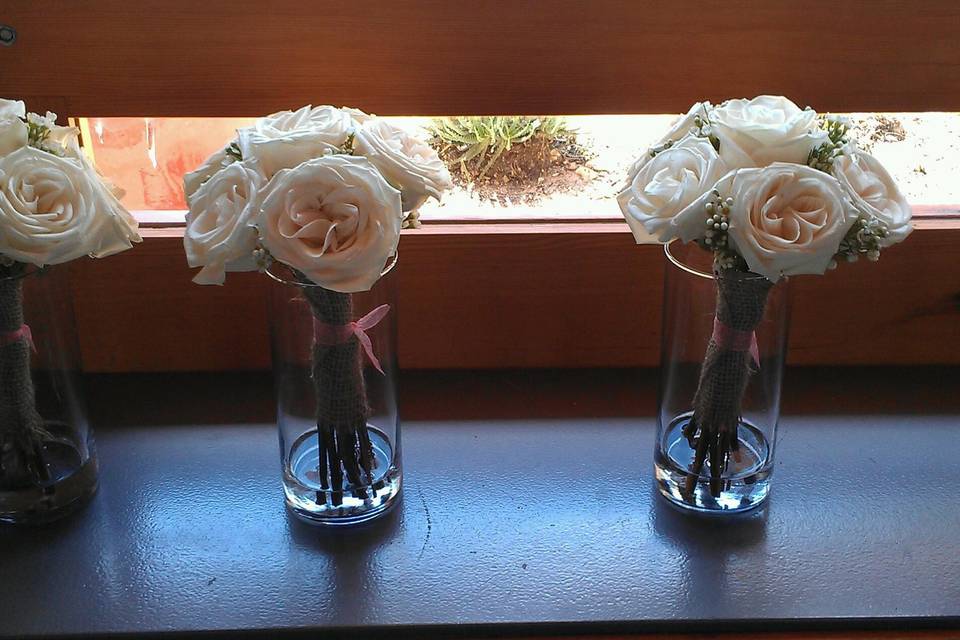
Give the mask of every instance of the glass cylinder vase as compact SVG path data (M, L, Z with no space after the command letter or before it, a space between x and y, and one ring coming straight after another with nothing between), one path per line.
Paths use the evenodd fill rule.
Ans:
M359 293L339 293L273 270L269 307L283 486L287 506L295 516L308 523L335 526L365 522L388 511L399 499L402 483L399 412L397 398L396 330L397 324L395 257L371 290Z
M693 244L674 242L665 246L667 262L665 269L658 424L655 448L655 474L659 492L671 502L682 507L705 512L739 512L758 506L768 496L773 468L782 379L788 339L790 294L786 278L774 284L757 274L730 271L714 272L712 254Z
M98 463L80 384L79 367L79 349L67 266L39 268L19 263L0 266L0 522L38 524L61 518L86 503L96 491L98 483Z

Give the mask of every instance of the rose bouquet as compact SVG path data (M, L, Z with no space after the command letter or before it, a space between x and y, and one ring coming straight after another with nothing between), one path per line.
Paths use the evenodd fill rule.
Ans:
M79 129L56 125L56 115L27 113L23 101L0 100L0 491L12 491L28 487L48 487L59 478L52 478L44 450L54 437L38 411L31 371L32 333L24 318L23 282L28 275L47 266L65 263L83 256L104 257L130 248L139 238L136 223L79 148Z
M911 209L891 178L876 159L858 147L845 120L800 108L784 97L761 96L751 100L729 100L717 106L697 102L658 143L634 163L617 201L638 242L693 242L713 254L713 268L717 291L714 329L700 371L691 418L682 431L694 453L686 490L692 492L705 467L710 467L710 494L718 496L729 457L738 453L742 398L757 361L755 335L772 285L785 276L823 273L843 261L878 260L881 250L905 239L911 230Z
M189 207L184 244L189 266L202 268L193 281L202 284L223 284L226 272L260 270L277 279L298 285L312 312L314 324L311 370L316 402L317 459L313 473L319 480L318 503L331 494L334 505L339 505L345 490L362 499L374 472L375 456L366 427L370 410L361 361L365 354L379 367L363 329L372 327L390 311L385 305L354 323L353 294L370 290L396 253L402 225L415 223L418 208L430 197L438 198L451 184L447 168L427 144L392 124L354 109L309 106L260 118L252 126L239 130L236 139L210 157L199 169L185 176L184 185Z

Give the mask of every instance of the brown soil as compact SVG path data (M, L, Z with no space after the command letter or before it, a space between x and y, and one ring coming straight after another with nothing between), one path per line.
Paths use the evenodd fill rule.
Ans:
M489 157L471 159L462 166L458 159L462 152L452 147L444 148L434 139L434 146L438 147L441 158L446 162L455 183L473 192L481 199L501 202L534 203L544 196L576 189L593 180L598 173L587 165L589 159L584 148L578 145L574 135L552 138L539 133L524 143L515 146L503 153L484 175L479 175Z
M870 151L875 143L882 142L899 142L906 139L907 133L899 119L881 115L868 117L856 123L854 129L861 147L866 151Z

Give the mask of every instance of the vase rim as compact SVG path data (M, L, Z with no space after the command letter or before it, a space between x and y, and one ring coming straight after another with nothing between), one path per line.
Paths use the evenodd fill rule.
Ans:
M26 263L26 267L22 272L15 275L4 276L0 276L0 282L11 282L42 273L48 269L49 269L50 265L45 265L41 266L30 263Z
M679 269L687 273L700 278L712 280L716 280L716 275L711 272L706 272L685 263L672 252L670 247L680 240L678 238L663 244L664 253L670 263ZM746 279L767 279L765 276L751 272L746 272ZM783 280L788 279L784 276Z
M325 288L323 285L311 282L301 282L284 278L272 272L269 267L263 272L271 279L280 284L295 286L303 288ZM380 273L378 280L386 275L394 269L398 261L398 251L395 251L388 259L386 264Z

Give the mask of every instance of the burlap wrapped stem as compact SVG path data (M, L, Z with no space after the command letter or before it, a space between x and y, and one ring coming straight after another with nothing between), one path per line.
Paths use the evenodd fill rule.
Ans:
M696 454L686 488L688 493L692 493L705 463L709 460L711 473L710 490L714 497L719 496L722 489L722 476L731 453L735 454L739 447L738 431L743 397L752 371L752 356L749 350L726 348L714 337L709 342L701 369L698 388L694 398L694 414L683 432ZM717 291L716 320L730 330L747 334L755 332L763 317L768 294L774 283L759 275L735 269L716 269Z
M317 405L316 417L318 430L319 478L321 489L318 493L318 502L326 502L325 491L331 491L331 499L334 505L341 505L344 491L344 472L355 496L361 499L367 499L367 492L363 484L372 485L375 466L375 457L367 426L370 411L363 371L363 354L358 340L355 336L336 344L325 344L319 340L314 340L311 367ZM302 273L296 272L297 277L316 322L325 325L340 326L349 324L353 319L352 294L336 292L313 284Z

